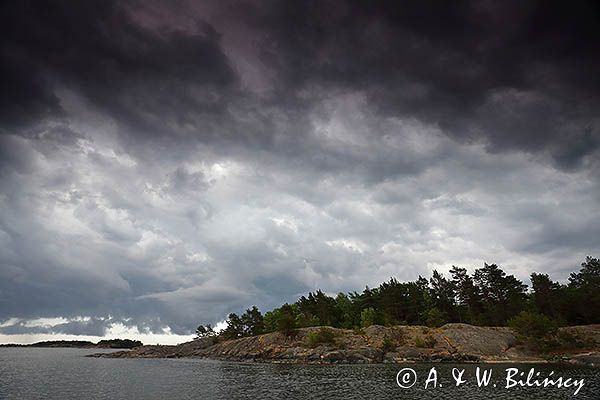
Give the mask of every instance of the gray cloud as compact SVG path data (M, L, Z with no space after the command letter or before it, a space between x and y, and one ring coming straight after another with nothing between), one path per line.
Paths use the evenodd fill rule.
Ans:
M499 6L486 3L464 1L446 5L417 2L400 5L395 2L382 2L372 5L361 2L326 2L297 4L292 7L279 2L253 4L246 13L256 17L250 21L267 38L261 48L262 60L278 74L277 94L304 96L308 87L319 85L365 91L373 108L382 114L416 118L439 125L445 133L461 140L477 140L486 144L489 151L517 149L535 153L547 153L560 168L578 167L581 158L597 150L599 132L597 115L599 82L596 71L598 62L597 27L598 7L590 2L581 2L573 6L558 2L535 2L524 5L510 4Z
M22 322L0 327L1 334L61 333L103 335L115 322L147 332L190 333L199 322L215 322L254 303L266 309L318 287L328 292L358 290L391 277L410 280L435 268L446 271L452 264L476 267L485 262L497 262L524 280L531 271L547 271L562 280L587 254L596 255L599 242L598 108L597 41L591 40L598 13L585 3L569 6L544 2L494 7L484 2L455 2L442 9L421 2L399 8L393 4L248 2L181 3L101 1L82 5L51 2L45 5L23 2L3 10L2 76L7 91L0 105L0 321L16 317ZM27 321L60 317L66 321L50 326L31 326Z

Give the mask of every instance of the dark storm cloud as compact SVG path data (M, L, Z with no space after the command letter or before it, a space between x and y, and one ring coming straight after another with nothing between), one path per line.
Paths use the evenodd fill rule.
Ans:
M400 5L396 2L271 2L216 3L212 7L236 20L235 25L251 30L247 38L265 71L271 71L273 90L259 101L240 87L236 74L222 50L222 34L207 21L209 17L182 2L173 23L153 29L141 26L135 18L146 7L137 2L94 2L83 5L52 2L43 5L27 2L5 5L2 42L6 105L2 108L8 122L38 122L43 117L58 118L63 114L55 90L73 90L109 115L128 132L121 140L132 141L134 136L192 136L204 142L232 141L256 148L275 148L281 153L291 146L313 147L304 135L309 124L304 118L325 90L364 91L370 108L385 116L416 118L428 124L437 124L443 133L465 141L482 141L490 152L516 149L550 156L557 165L566 169L579 168L585 157L595 153L600 143L598 123L600 50L597 39L598 7L592 2L543 2L490 4L486 2L411 2ZM317 150L313 161L323 169L346 167L346 154L340 161L335 153ZM291 121L279 146L274 137L279 129L274 121L274 112ZM372 166L384 177L398 165ZM191 19L193 24L179 26L177 17ZM254 119L239 118L252 113Z
M14 334L42 334L57 333L75 335L85 335L104 336L109 319L99 318L91 318L89 319L78 319L71 321L54 321L50 324L39 323L37 324L25 321L17 321L13 324L5 327L0 327L0 333L7 335Z
M2 109L7 122L19 123L35 122L44 117L60 117L62 113L55 91L63 88L78 92L94 105L107 112L120 123L132 128L130 132L151 135L161 130L181 127L191 123L200 124L198 116L218 114L223 111L225 97L236 80L219 46L219 34L208 24L198 19L196 32L182 32L175 29L157 32L144 29L133 22L126 2L96 1L83 3L53 2L40 3L26 1L3 4L2 31L3 86L6 90Z
M476 267L484 261L498 262L523 279L533 270L553 272L561 279L587 254L597 255L599 236L599 75L598 6L592 2L402 2L230 2L144 1L38 2L20 1L1 5L0 197L0 334L106 334L115 323L144 332L190 333L198 322L214 323L253 304L268 308L318 287L330 292L356 290L394 276L407 279L455 264ZM50 324L39 319L60 317Z
M534 153L548 152L562 168L578 167L582 158L594 152L600 143L598 126L600 49L598 31L600 9L595 2L505 2L498 4L487 2L390 2L298 2L291 5L284 2L253 3L250 9L254 25L263 35L262 59L275 70L278 77L278 95L283 97L315 84L365 91L371 104L383 114L417 118L440 126L445 133L460 139L484 141L491 152L517 148Z

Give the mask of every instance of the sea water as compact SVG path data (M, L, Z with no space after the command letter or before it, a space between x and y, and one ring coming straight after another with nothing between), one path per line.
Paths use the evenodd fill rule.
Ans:
M240 363L195 359L123 359L89 358L84 355L99 351L94 349L30 348L0 348L0 399L227 399L345 399L545 399L600 399L600 369L580 368L552 365L414 364L344 365L292 365L257 363ZM506 371L511 368L523 371L525 378L532 367L542 377L552 376L585 382L576 396L573 387L542 387L515 385L506 389ZM399 372L406 368L413 370L416 377L414 384L404 388L398 384ZM487 385L480 385L476 379L478 366L481 373L492 371ZM455 377L462 371L461 383L457 387ZM435 382L431 379L434 368Z

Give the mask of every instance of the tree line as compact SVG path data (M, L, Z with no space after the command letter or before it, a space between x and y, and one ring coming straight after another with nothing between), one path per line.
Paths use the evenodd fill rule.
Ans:
M566 284L552 281L548 274L534 273L530 276L531 288L515 277L508 274L495 264L487 264L470 274L466 269L453 266L448 277L434 270L430 279L420 277L416 281L400 282L393 278L375 288L366 287L362 292L339 293L333 298L320 290L301 297L294 303L281 306L262 314L255 305L240 315L232 313L228 316L226 328L220 332L218 336L227 339L251 336L274 331L290 334L297 328L316 326L356 329L376 324L385 325L426 325L435 328L451 321L484 326L504 326L523 321L561 326L600 323L600 262L597 258L587 257L580 270L571 274ZM197 330L198 337L217 336L213 328L209 325L200 325Z

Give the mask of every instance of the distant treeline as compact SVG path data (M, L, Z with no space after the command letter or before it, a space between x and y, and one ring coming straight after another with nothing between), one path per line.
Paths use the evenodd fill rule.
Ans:
M142 341L137 340L123 339L106 339L104 340L100 340L96 345L96 347L102 348L125 349L129 349L143 345Z
M456 322L489 326L505 326L517 322L534 320L537 325L551 323L557 326L600 323L600 260L588 256L578 272L571 273L567 285L552 281L548 274L531 273L531 289L513 275L508 275L496 264L486 264L469 275L466 269L453 266L449 278L434 270L430 279L420 278L411 282L400 282L393 278L375 288L366 288L362 292L340 293L335 297L328 296L320 290L302 297L292 304L286 304L262 314L255 305L240 316L234 313L228 315L227 326L218 336L227 339L249 336L276 331L290 334L298 327L322 326L355 329L375 324L386 325L423 325L437 327L449 322ZM211 326L200 325L197 330L198 337L217 336Z
M141 341L137 340L123 339L108 339L106 340L102 340L97 343L96 344L90 341L73 340L71 341L63 340L38 342L30 344L0 344L0 347L42 347L46 348L50 347L71 348L101 348L124 349L129 349L144 345Z

